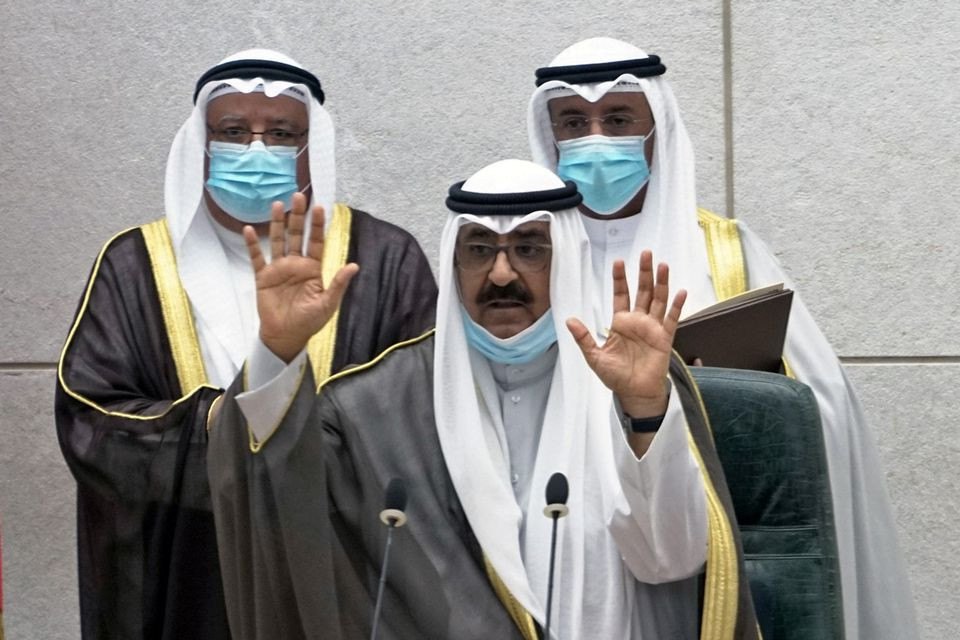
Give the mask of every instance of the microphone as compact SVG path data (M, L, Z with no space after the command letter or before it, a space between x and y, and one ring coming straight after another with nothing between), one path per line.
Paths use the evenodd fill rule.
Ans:
M390 480L385 491L385 508L379 513L379 518L388 528L383 561L381 571L370 639L375 640L377 633L380 613L385 586L391 544L394 529L406 525L407 517L404 511L407 501L407 496L405 484L401 478L395 477Z
M546 487L546 506L543 511L544 515L553 519L550 556L546 615L544 633L544 639L549 640L550 636L549 632L551 615L556 546L558 519L567 515L570 511L566 505L569 493L567 478L563 473L557 472L550 477Z
M389 481L388 485L385 492L385 508L379 515L381 521L390 528L397 527L401 527L407 522L407 517L404 511L407 501L407 497L405 483L401 478L395 477Z
M556 471L550 478L547 484L545 495L547 505L544 509L544 515L555 519L566 516L569 510L566 504L569 492L567 477L562 473Z

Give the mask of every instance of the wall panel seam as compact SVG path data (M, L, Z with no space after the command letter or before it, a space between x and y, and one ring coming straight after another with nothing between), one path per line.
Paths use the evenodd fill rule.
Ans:
M57 362L21 362L15 361L13 362L0 362L0 373L5 372L38 371L55 371L57 366Z
M723 94L724 123L723 127L724 143L725 214L730 218L735 218L734 177L733 111L733 103L732 84L733 80L732 67L732 0L722 0Z

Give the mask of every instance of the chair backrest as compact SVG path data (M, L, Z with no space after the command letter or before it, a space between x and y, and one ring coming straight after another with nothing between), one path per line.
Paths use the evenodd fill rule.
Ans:
M691 372L700 390L711 424L718 453L731 494L741 534L751 591L764 640L832 640L843 638L842 603L831 494L819 411L813 394L807 385L775 373L693 366Z

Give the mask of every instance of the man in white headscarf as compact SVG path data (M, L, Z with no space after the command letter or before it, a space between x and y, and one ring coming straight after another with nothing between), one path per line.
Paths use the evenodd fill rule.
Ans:
M585 199L579 209L592 246L595 283L604 292L598 311L600 326L607 326L609 300L614 296L605 276L614 260L625 260L629 269L645 247L670 264L672 281L689 290L686 312L690 313L751 288L782 282L792 286L775 257L742 221L727 220L696 207L693 150L659 57L612 38L592 38L570 46L536 72L537 86L528 108L528 132L534 161L577 183ZM791 373L812 388L820 408L830 475L840 561L846 637L899 640L917 637L913 604L875 442L858 400L836 356L798 295L794 295L783 357Z
M264 252L277 251L265 240L271 208L304 212L311 203L326 212L327 270L330 274L349 261L363 265L336 317L310 341L309 350L317 381L351 364L366 362L397 341L418 336L433 325L436 286L426 258L409 233L335 201L334 131L319 80L293 60L269 50L249 50L231 56L202 75L196 86L193 110L174 140L166 168L165 218L121 233L108 242L98 257L61 357L56 402L58 432L63 452L78 483L78 535L82 638L228 638L205 465L208 420L223 389L236 377L258 334L254 279L241 230L248 223L263 236Z
M668 268L661 264L654 279L651 253L642 256L636 305L631 306L622 263L612 272L617 295L610 337L601 349L578 317L591 310L589 250L575 207L581 201L574 185L527 161L507 160L492 164L451 188L447 204L451 211L441 242L437 332L396 346L368 365L332 376L317 395L304 344L330 316L356 268L348 264L330 280L321 277L322 246L265 264L252 231L246 232L257 279L262 344L227 394L212 434L208 462L228 611L236 640L321 637L336 640L370 637L385 531L377 518L390 479L402 478L408 488L407 525L395 535L379 629L389 638L536 639L549 627L551 638L698 638L698 587L685 579L707 566L703 638L757 638L727 504L716 490L716 461L705 422L682 362L668 368L672 336L684 297L679 293L668 309ZM552 615L547 621L551 520L543 516L545 486L556 471L569 479L568 515L560 521ZM293 216L288 233L301 236L304 220ZM278 217L272 243L283 244L282 223Z

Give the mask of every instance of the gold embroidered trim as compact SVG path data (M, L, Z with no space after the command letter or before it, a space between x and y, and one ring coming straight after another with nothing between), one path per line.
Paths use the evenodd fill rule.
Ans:
M698 222L704 232L708 259L714 289L718 302L747 291L747 281L740 238L736 220L727 219L705 209L698 208Z
M262 448L273 436L277 431L293 403L298 393L294 392L287 401L286 405L266 437L259 441L257 440L252 428L248 426L249 445L251 452L255 454L259 452ZM296 387L294 388L299 389L306 371L306 365L300 367ZM243 387L245 392L248 388L247 381L248 379L246 362L243 368Z
M702 473L708 506L708 547L701 632L700 640L732 640L735 632L739 597L739 573L738 560L730 521L717 494L692 434L688 430L688 442ZM695 382L692 387L711 436L713 432L703 400ZM693 380L687 367L683 365L688 379Z
M796 379L796 375L785 356L781 357L783 367L784 375L792 379Z
M739 233L736 220L727 219L705 209L698 208L698 221L704 231L711 277L718 302L748 291L745 265ZM795 378L794 372L784 356L782 361L785 376Z
M394 351L400 348L417 343L429 337L435 333L436 329L432 328L420 336L403 341L390 346L370 361L361 365L350 368L329 376L318 384L317 392L318 394L327 383L370 368L375 365L389 354Z
M130 228L120 232L107 241L101 250L95 263L76 318L69 332L59 359L57 372L59 384L69 396L101 413L109 416L144 421L162 418L179 404L186 401L202 388L216 388L205 384L192 388L189 393L174 401L159 414L151 416L139 415L109 410L72 390L66 382L63 372L65 358L78 327L86 312L93 287L106 252L113 242L123 235L134 229Z
M708 505L708 546L704 600L702 619L701 640L732 640L735 628L738 604L738 567L731 527L719 498L705 468L701 455L694 442L692 436L688 434L688 439L696 459L702 470Z
M222 394L215 398L208 409L206 421L206 431L209 433L211 427L211 423L213 418L217 413L216 408L223 398Z
M523 636L525 640L539 640L536 626L531 615L516 599L496 572L486 555L483 555L484 565L487 575L496 594L506 609Z
M339 269L345 266L348 256L351 232L352 213L350 208L340 203L336 202L324 243L322 272L324 283L329 283ZM324 327L309 340L307 348L313 370L315 381L319 384L331 375L332 364L340 311L339 307Z
M173 248L165 218L142 226L141 229L148 251L170 345L181 387L183 393L207 382L203 360L188 299L180 281Z
M317 385L317 394L328 382L368 369L376 364L391 352L402 347L421 341L434 333L436 329L432 329L418 337L392 345L368 363L342 371L328 377ZM251 452L258 453L270 438L275 434L287 413L295 397L295 393L288 401L286 406L268 435L263 440L257 441L252 429L248 429ZM245 363L242 373L243 378L244 390L248 390L248 382L247 367ZM301 367L297 387L301 384L302 378L306 371L306 367Z

